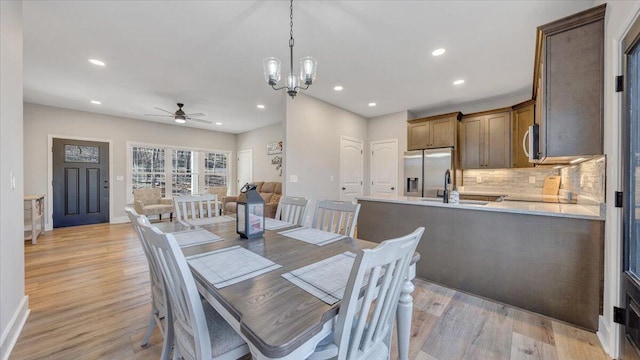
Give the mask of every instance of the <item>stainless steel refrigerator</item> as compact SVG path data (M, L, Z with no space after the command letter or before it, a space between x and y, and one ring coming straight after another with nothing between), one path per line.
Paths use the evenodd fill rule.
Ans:
M453 148L442 148L440 149L432 149L412 151L408 151L404 153L404 196L425 197L434 197L443 196L444 186L444 178L447 168L453 172Z

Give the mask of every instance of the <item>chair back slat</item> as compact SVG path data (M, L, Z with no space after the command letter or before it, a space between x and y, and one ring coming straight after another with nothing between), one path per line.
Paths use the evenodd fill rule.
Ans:
M211 218L219 216L218 196L215 194L206 193L198 195L183 195L174 197L174 202L177 221L185 221Z
M132 208L126 206L125 211L135 229L142 247L144 253L148 263L151 283L152 305L159 313L159 318L164 318L166 315L166 297L161 270L158 267L152 257L147 243L143 239L141 229L139 225L139 221L151 227L151 225L147 217L139 214Z
M280 198L276 212L275 219L298 225L302 226L304 222L307 211L309 200L303 197L284 196Z
M144 241L148 244L152 257L156 262L162 273L166 286L166 290L170 298L169 316L173 324L174 346L182 357L186 359L211 359L211 344L205 316L202 303L192 274L185 258L173 235L160 232L157 228L150 226L139 220L141 231Z
M424 228L420 227L410 234L398 238L385 241L375 248L362 250L356 257L345 291L341 304L333 340L338 348L338 359L345 360L365 359L373 357L372 351L379 351L384 348L388 352L390 347L394 316L397 308L402 286L407 276L410 263L418 243L424 232ZM379 346L381 342L386 346Z
M318 202L312 223L313 228L336 233L352 237L354 236L355 229L360 208L360 204L356 204L346 201L325 200Z

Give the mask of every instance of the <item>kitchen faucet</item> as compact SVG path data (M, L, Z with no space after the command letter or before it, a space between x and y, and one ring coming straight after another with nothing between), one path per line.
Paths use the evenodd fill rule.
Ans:
M449 194L448 185L451 184L451 174L449 169L448 168L445 172L444 179L444 188L443 199L443 203L449 203Z

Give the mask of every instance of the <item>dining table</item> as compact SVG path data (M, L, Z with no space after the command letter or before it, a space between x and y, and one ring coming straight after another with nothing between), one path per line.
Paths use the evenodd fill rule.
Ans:
M182 246L182 250L189 263L199 292L212 306L245 340L249 346L253 359L304 359L311 355L319 342L331 333L339 310L340 302L329 304L288 280L282 275L346 252L355 253L362 249L375 248L378 243L345 236L321 246L296 239L280 233L300 227L295 225L275 230L265 230L262 236L251 239L241 238L236 231L236 219L226 216L218 216L208 225L191 226L183 222L166 222L157 224L161 231L188 239L191 233L194 237L205 230L215 235L212 241L194 242L188 246ZM216 286L208 276L195 268L192 259L214 252L227 251L222 249L244 249L277 265L267 272L224 287ZM415 276L415 264L421 257L415 253L402 288L396 315L397 323L398 359L408 360L408 354L413 304L412 293L414 289L412 281Z

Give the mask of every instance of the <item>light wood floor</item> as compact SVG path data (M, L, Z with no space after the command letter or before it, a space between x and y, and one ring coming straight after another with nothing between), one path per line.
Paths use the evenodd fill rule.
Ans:
M26 286L31 313L10 359L159 359L162 337L156 329L148 347L142 349L139 345L149 320L150 304L147 264L131 224L115 225L95 225L57 229L44 234L35 246L25 242ZM539 316L422 281L415 280L411 359L424 360L483 359L608 359L594 334Z

